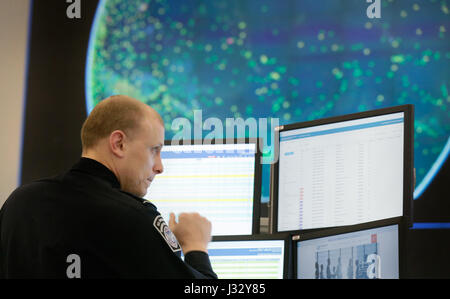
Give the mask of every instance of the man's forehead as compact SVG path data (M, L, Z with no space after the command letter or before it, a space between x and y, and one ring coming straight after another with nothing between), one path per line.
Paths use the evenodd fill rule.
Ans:
M155 130L161 130L161 127L164 131L164 124L162 121L161 117L156 112L154 113L146 113L146 114L143 119L142 122L144 126L149 127Z
M165 128L164 127L159 121L152 120L147 122L146 123L145 125L148 136L154 140L154 143L162 146L164 143Z
M159 113L154 109L151 107L147 105L145 105L145 109L146 118L150 119L155 120L161 124L164 125L163 122L163 120Z

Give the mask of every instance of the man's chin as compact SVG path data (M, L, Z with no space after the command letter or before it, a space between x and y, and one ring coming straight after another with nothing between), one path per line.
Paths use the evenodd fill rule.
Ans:
M147 190L143 191L145 192L139 192L139 194L135 194L139 197L144 198L147 193Z

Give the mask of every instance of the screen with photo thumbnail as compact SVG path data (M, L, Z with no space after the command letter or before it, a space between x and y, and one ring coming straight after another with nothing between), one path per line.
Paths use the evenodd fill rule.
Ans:
M403 216L404 124L404 113L400 112L295 129L280 132L280 146L278 196L278 231L310 229L356 224L396 217Z
M297 278L302 279L374 279L378 278L387 279L394 279L399 278L399 242L398 225L392 225L383 227L342 234L297 242Z
M209 243L208 251L212 267L219 279L283 279L285 245L284 240L252 240L250 241L214 241Z
M145 198L154 204L168 224L171 211L177 215L182 212L197 212L212 222L212 235L252 235L254 203L255 159L256 143L238 144L224 144L167 145L162 148L161 155L164 168L163 173L156 176Z

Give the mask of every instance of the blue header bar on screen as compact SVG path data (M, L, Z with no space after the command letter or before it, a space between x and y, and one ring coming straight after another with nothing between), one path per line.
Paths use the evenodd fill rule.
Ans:
M193 159L206 158L243 158L254 157L255 155L254 151L248 150L226 150L212 151L214 150L202 151L195 150L191 151L161 151L161 159L180 159L189 158Z
M282 253L282 248L280 247L266 247L264 248L238 248L208 249L208 252L210 256L246 256L267 255L278 255Z
M404 118L397 118L393 119L368 123L363 124L359 124L336 128L317 131L286 136L281 136L279 141L286 141L317 136L338 133L343 132L363 129L381 126L396 124L404 122Z

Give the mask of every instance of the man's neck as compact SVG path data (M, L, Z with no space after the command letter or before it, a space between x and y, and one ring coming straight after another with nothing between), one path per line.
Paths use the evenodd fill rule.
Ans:
M84 158L88 158L96 161L100 163L106 167L120 180L118 176L118 172L117 172L113 162L106 158L107 159L103 158L108 156L99 152L91 150L89 151L83 151L81 157Z

